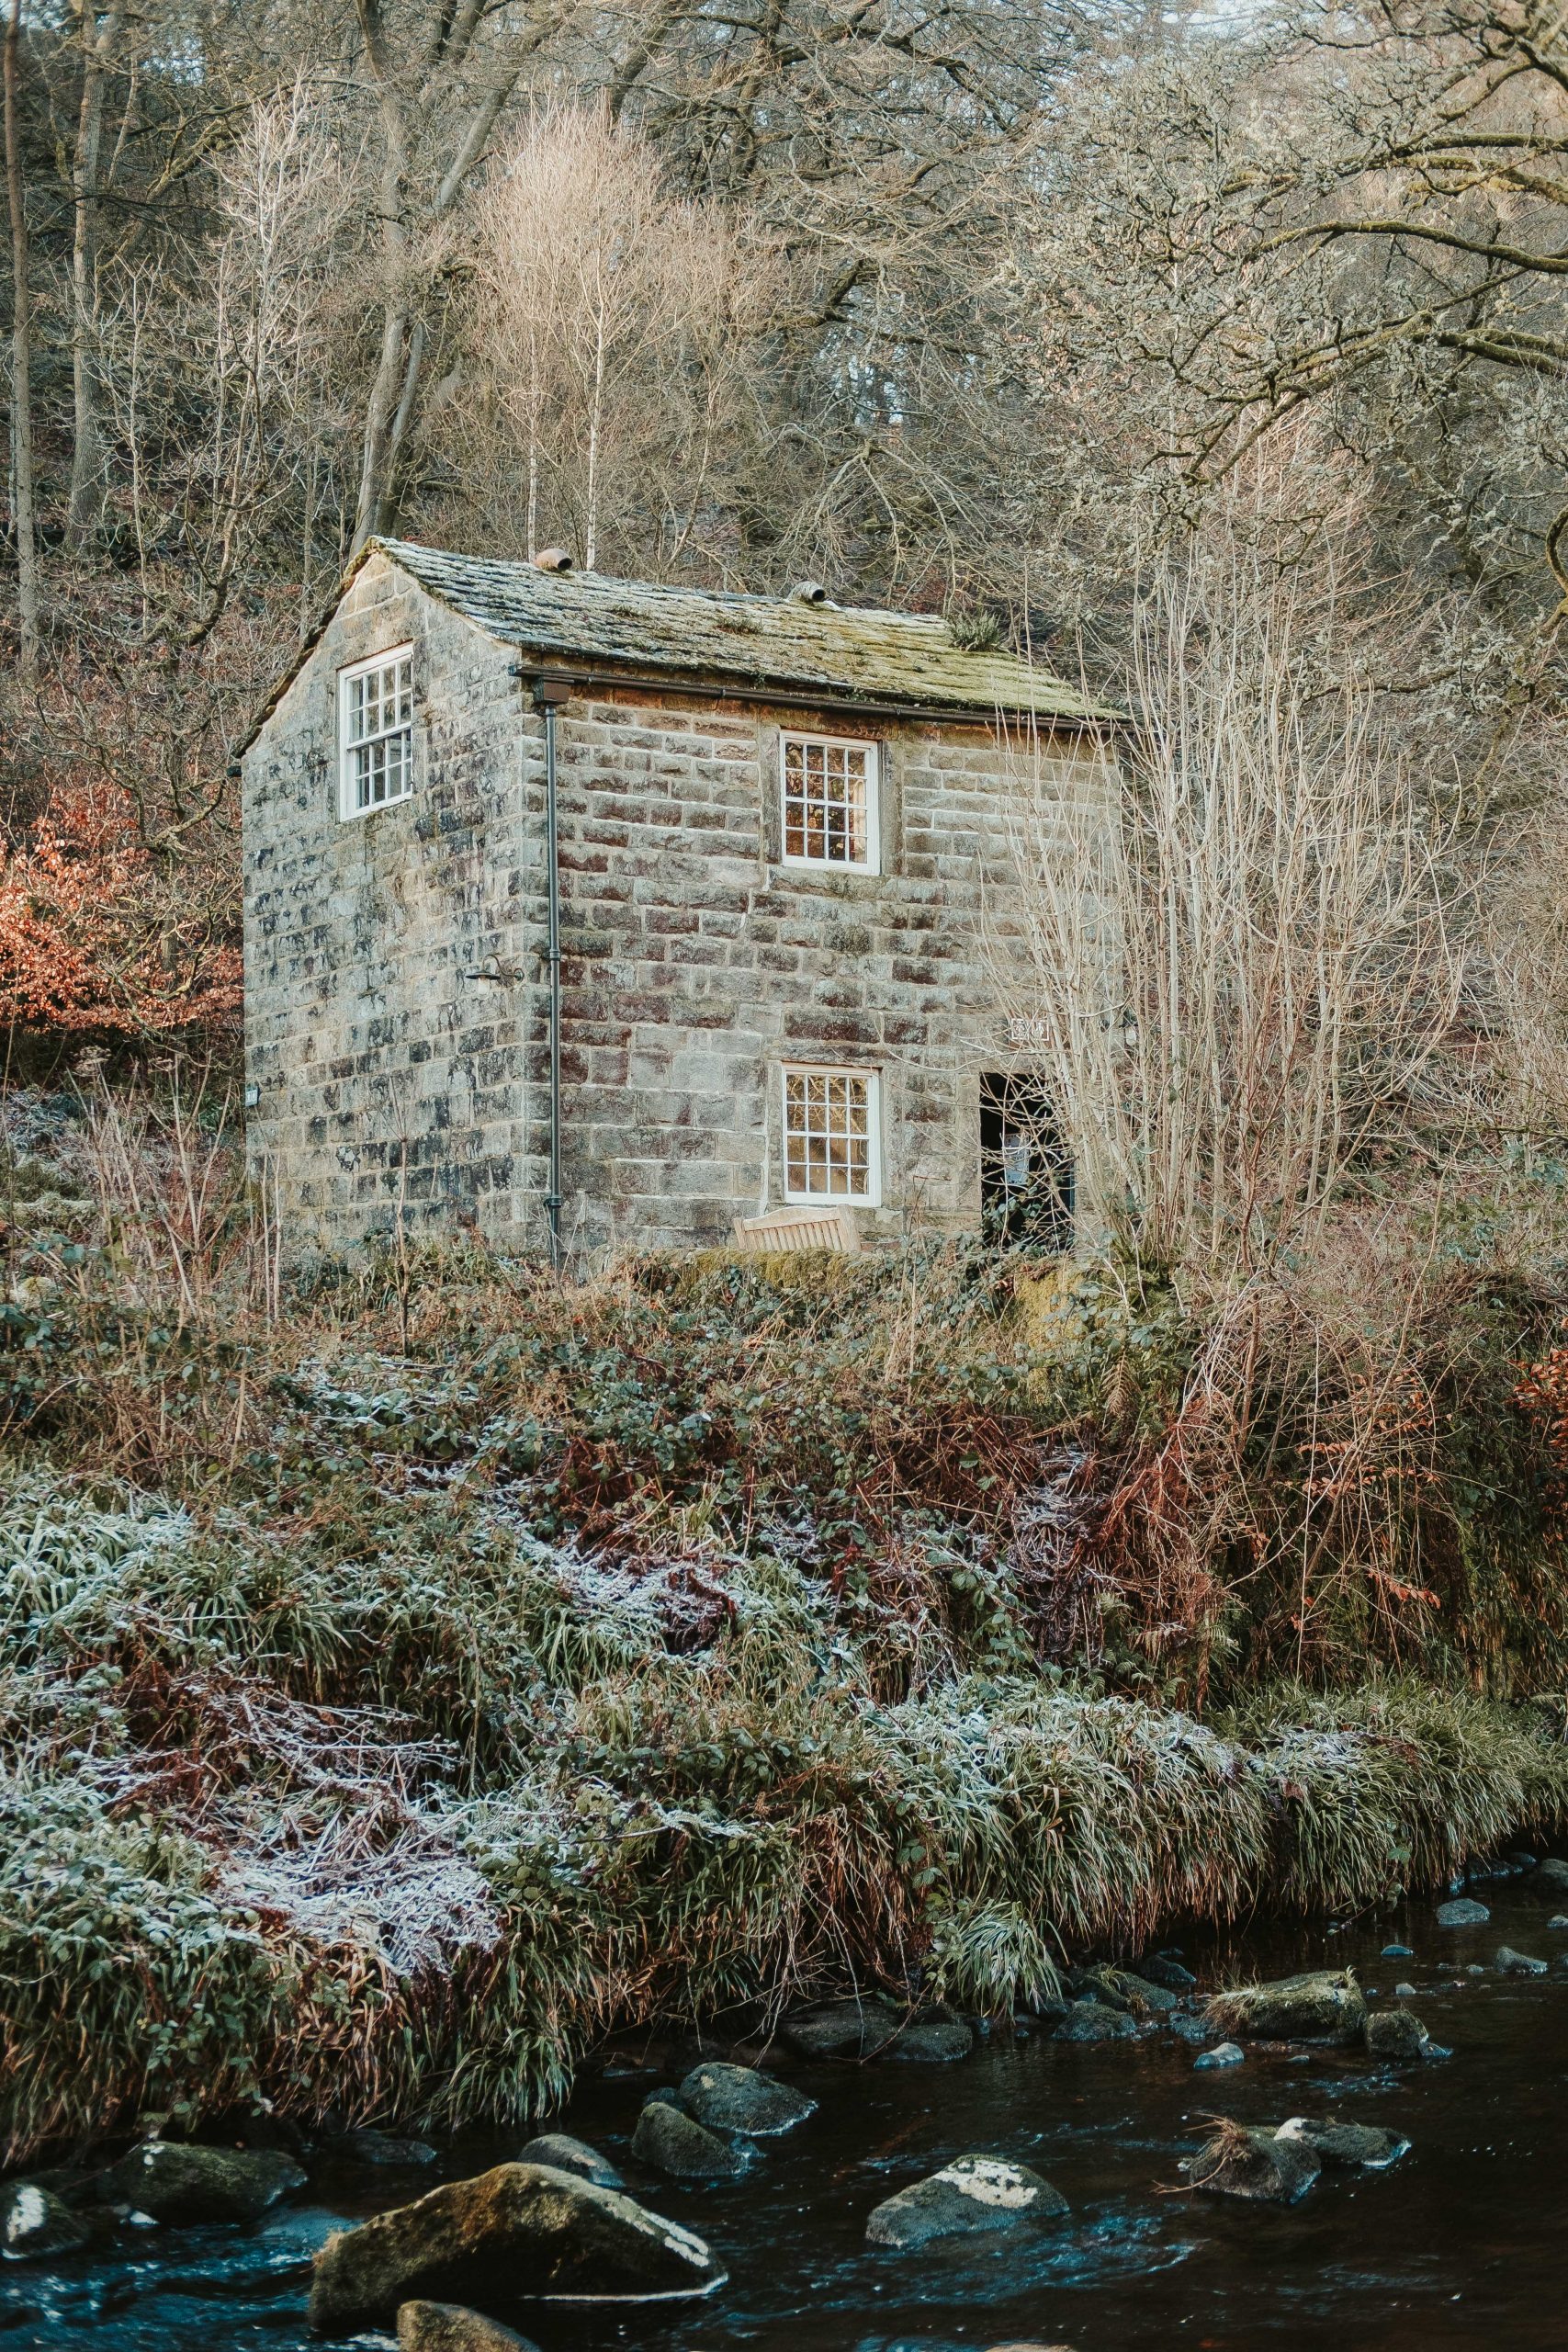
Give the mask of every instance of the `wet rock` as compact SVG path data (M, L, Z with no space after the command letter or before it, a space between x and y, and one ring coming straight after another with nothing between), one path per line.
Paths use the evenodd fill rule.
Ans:
M1131 2013L1134 2005L1120 1973L1104 1966L1078 1967L1068 1972L1065 1981L1074 2001L1093 2000L1107 2007Z
M1351 2041L1359 2033L1366 2012L1365 1999L1352 1971L1311 1972L1271 1983L1237 1988L1214 1996L1208 2005L1209 2018L1226 2032L1250 2039Z
M1396 1942L1383 1946L1380 1957L1391 1959L1415 1957L1414 1948Z
M746 2170L746 2158L726 2140L671 2102L651 2098L641 2110L631 2142L632 2154L639 2161L681 2180L716 2181L737 2178Z
M974 2047L974 2033L969 2024L959 2018L916 2019L899 2032L884 2053L889 2058L928 2063L950 2063L970 2056Z
M1448 1928L1457 1928L1487 1924L1491 1916L1488 1907L1472 1898L1461 1897L1439 1904L1435 1914L1438 1926Z
M36 2183L21 2179L0 2188L0 2251L10 2260L42 2258L68 2252L81 2245L89 2235L88 2226L57 2194Z
M1194 2062L1194 2071L1228 2068L1245 2063L1245 2052L1234 2041L1224 2041L1202 2052Z
M774 2077L750 2068L716 2061L694 2068L680 2085L680 2098L687 2113L709 2130L737 2132L751 2137L774 2135L791 2129L815 2111L817 2103Z
M1135 1972L1119 1972L1120 1983L1136 2015L1168 2017L1175 2012L1179 2006L1179 1996L1176 1991L1156 1984Z
M1277 2138L1294 2141L1313 2149L1325 2165L1379 2170L1390 2165L1409 2150L1411 2143L1403 2135L1384 2128L1353 2123L1320 2122L1297 2116L1280 2127Z
M892 2003L874 1997L840 2001L785 2019L780 2029L782 2040L796 2053L806 2058L864 2058L875 2054L894 2040L905 2019Z
M330 2152L365 2165L381 2167L422 2167L439 2161L436 2149L418 2140L388 2135L374 2130L358 2130L343 2134L333 2141Z
M1503 1974L1521 1976L1534 1976L1549 1973L1549 1962L1529 1956L1506 1945L1499 1948L1495 1957L1495 1964Z
M1255 2201L1292 2203L1307 2191L1320 2174L1322 2160L1315 2150L1304 2143L1280 2138L1267 2127L1247 2127L1223 2120L1213 2136L1187 2167L1192 2187L1205 2193Z
M1556 1897L1568 1894L1568 1862L1556 1858L1547 1858L1539 1862L1531 1874L1530 1884L1535 1890Z
M1198 2046L1214 2042L1222 2038L1220 2029L1201 2013L1182 2012L1172 2015L1168 2021L1169 2030L1180 2039L1190 2045Z
M592 2147L570 2134L555 2132L535 2137L518 2152L517 2161L525 2164L544 2165L576 2176L601 2187L618 2189L625 2186L622 2177L609 2161Z
M1178 1994L1194 1989L1198 1982L1196 1975L1179 1960L1162 1954L1143 1958L1138 1964L1138 1974L1148 1982Z
M1066 2200L1045 2180L1023 2165L995 2157L967 2154L877 2205L868 2219L866 2236L869 2243L910 2250L937 2239L991 2233L1058 2218L1067 2211Z
M1083 2000L1072 2004L1055 2038L1066 2042L1088 2043L1134 2036L1136 2030L1133 2018L1126 2011L1113 2009L1095 2000Z
M1410 2063L1427 2058L1434 2050L1427 2029L1413 2012L1405 2009L1368 2012L1364 2023L1364 2045L1371 2055L1396 2063Z
M291 2156L274 2151L236 2150L150 2140L138 2145L102 2176L97 2188L105 2202L124 2204L158 2221L174 2223L253 2220L306 2184L307 2173Z
M1401 1981L1394 1985L1393 1994L1396 1998L1416 1997L1417 1988L1407 1981Z
M624 2195L550 2166L513 2162L472 2179L441 2185L418 2200L331 2237L315 2257L309 2318L318 2332L344 2332L387 2318L410 2299L510 2303L523 2298L569 2297L578 2301L664 2301L705 2296L724 2283L726 2273L704 2241Z
M1549 1930L1568 1930L1568 1914L1559 1914L1551 1917L1546 1923Z
M400 2352L537 2352L537 2347L518 2333L484 2314L463 2306L416 2299L401 2304L397 2312L397 2340Z

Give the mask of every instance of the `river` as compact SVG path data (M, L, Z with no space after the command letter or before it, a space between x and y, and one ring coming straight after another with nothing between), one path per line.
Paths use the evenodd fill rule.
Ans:
M640 2100L660 2075L592 2081L562 2120L616 2161L645 2201L705 2235L728 2264L729 2283L705 2304L574 2318L536 2304L510 2315L547 2352L940 2352L1026 2342L1100 2352L1560 2352L1568 2342L1568 2248L1561 2190L1568 2158L1568 1933L1547 1928L1553 1907L1515 1880L1474 1888L1493 1908L1487 1927L1441 1929L1427 1899L1355 1924L1183 1940L1205 1984L1348 1963L1384 1998L1403 1977L1447 2060L1395 2070L1348 2051L1257 2052L1230 2072L1193 2072L1193 2051L1168 2033L1086 2048L1040 2038L990 2041L965 2063L789 2068L820 2109L785 2139L767 2142L746 2179L702 2191L649 2181L625 2154ZM254 2228L127 2233L117 2254L0 2270L0 2346L14 2352L303 2352L306 2264L328 2228L508 2156L525 2134L472 2135L445 2152L439 2173L318 2175L314 2199L278 2210ZM1216 2110L1257 2123L1302 2114L1387 2124L1409 2136L1412 2151L1385 2173L1325 2172L1302 2202L1286 2210L1188 2195L1177 2166ZM966 2151L1022 2159L1066 2195L1071 2217L1051 2229L908 2255L871 2249L863 2240L866 2214L878 2200ZM1553 1962L1548 1978L1503 1977L1492 1963L1502 1944ZM1485 1966L1477 1977L1439 1973L1441 1962ZM1391 1940L1415 1948L1407 1961L1379 1957Z

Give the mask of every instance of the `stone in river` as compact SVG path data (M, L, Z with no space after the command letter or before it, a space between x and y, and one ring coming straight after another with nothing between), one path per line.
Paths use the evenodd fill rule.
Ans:
M1568 1862L1556 1858L1548 1858L1539 1862L1530 1876L1530 1886L1542 1893L1557 1896L1568 1894Z
M1093 2042L1134 2036L1137 2030L1131 2016L1091 1999L1073 2003L1054 2038L1067 2042Z
M1401 1981L1394 1985L1393 1994L1396 1998L1416 1997L1417 1988L1407 1981Z
M903 2014L888 2001L874 1996L837 2002L785 2019L780 2029L782 2040L798 2055L808 2058L864 2058L875 2054L892 2041L905 2021Z
M740 2132L748 2136L772 2136L789 2130L814 2113L817 2103L772 2075L748 2067L712 2061L696 2066L680 2085L680 2099L687 2113L708 2129Z
M543 2165L575 2175L600 2187L619 2189L625 2185L621 2176L604 2155L585 2143L565 2132L552 2132L531 2139L518 2153L518 2163Z
M936 2018L915 2020L901 2030L884 2053L889 2058L929 2063L950 2063L971 2055L974 2045L973 2029L962 2019Z
M1549 1918L1546 1924L1550 1930L1568 1930L1568 1914L1557 1914Z
M738 2178L746 2168L746 2157L727 2141L670 2101L650 2098L640 2112L631 2143L631 2152L639 2161L679 2179L711 2181Z
M1213 2136L1188 2166L1191 2185L1201 2192L1255 2201L1291 2203L1305 2193L1319 2175L1322 2161L1316 2151L1303 2142L1280 2138L1268 2127L1248 2127L1223 2120Z
M1067 2211L1066 2200L1047 2182L1024 2165L994 2157L972 2154L960 2157L933 2175L878 2204L867 2220L867 2242L908 2250L938 2239L992 2233L1058 2218Z
M1245 2063L1245 2052L1234 2041L1224 2041L1201 2053L1194 2063L1194 2071L1228 2068Z
M1226 2032L1252 2039L1352 2041L1359 2034L1366 2013L1365 1998L1352 1971L1310 1972L1275 1982L1234 1989L1211 1998L1207 2015Z
M1543 1975L1549 1973L1549 1963L1545 1961L1528 1956L1506 1945L1499 1948L1495 1957L1495 1962L1501 1973L1523 1976Z
M1415 1957L1414 1948L1397 1942L1383 1946L1380 1956L1386 1959Z
M1447 1928L1484 1925L1489 1921L1491 1914L1487 1906L1472 1898L1461 1897L1439 1905L1435 1915L1438 1925Z
M411 2298L509 2304L525 2297L624 2303L705 2297L724 2283L727 2273L701 2238L651 2212L627 2196L549 2166L512 2163L468 2180L444 2184L415 2202L378 2215L356 2228L333 2233L315 2257L309 2319L318 2332L345 2334L389 2317Z
M1409 2150L1411 2143L1403 2135L1384 2128L1355 2123L1320 2122L1297 2116L1280 2127L1277 2137L1299 2142L1314 2150L1324 2164L1379 2170L1388 2167Z
M1397 2063L1416 2062L1437 2053L1426 2026L1408 2009L1368 2012L1364 2025L1364 2044L1371 2055Z
M537 2347L521 2335L482 2313L463 2306L416 2299L400 2304L397 2315L397 2340L400 2352L537 2352Z
M107 2203L122 2203L160 2222L194 2223L215 2221L244 2222L255 2219L285 2197L307 2185L307 2174L292 2158L278 2152L229 2149L196 2144L151 2141L138 2144L101 2177L97 2191Z
M40 2259L68 2252L81 2245L89 2235L88 2225L51 2191L33 2182L19 2179L0 2189L0 2252L9 2260Z
M331 2153L368 2165L390 2167L422 2167L438 2161L436 2149L416 2139L389 2136L375 2130L364 2129L347 2132L331 2143Z
M1195 1974L1179 1961L1164 1953L1140 1960L1137 1971L1139 1975L1149 1982L1178 1994L1195 1988L1198 1980Z

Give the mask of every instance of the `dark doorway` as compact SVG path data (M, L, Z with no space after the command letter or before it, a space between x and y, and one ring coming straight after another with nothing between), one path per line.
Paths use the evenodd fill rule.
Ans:
M992 1072L980 1080L980 1136L982 1226L988 1238L1057 1255L1071 1249L1073 1240L1074 1170L1050 1102L1037 1079Z

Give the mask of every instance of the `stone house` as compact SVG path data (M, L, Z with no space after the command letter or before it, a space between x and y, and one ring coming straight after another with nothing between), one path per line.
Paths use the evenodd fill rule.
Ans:
M478 1227L500 1249L559 1248L578 1262L620 1247L886 1238L919 1224L961 1230L1026 1188L1064 1231L1071 1190L1028 1072L1028 1023L1008 1019L995 971L1019 886L1008 809L1021 763L1038 792L1104 790L1104 718L1060 682L998 650L963 650L943 620L837 607L809 584L786 600L649 586L572 571L562 558L491 562L385 539L371 543L243 746L247 1104L252 1158L275 1185L290 1249L337 1248L381 1230Z

